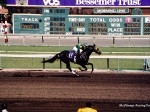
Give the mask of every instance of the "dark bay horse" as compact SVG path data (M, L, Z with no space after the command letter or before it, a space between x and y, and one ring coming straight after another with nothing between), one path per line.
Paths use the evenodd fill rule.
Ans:
M89 45L78 55L80 56L77 56L76 60L76 64L77 64L83 67L85 69L83 70L80 68L81 71L87 71L87 69L86 65L91 65L92 70L91 73L93 72L94 68L92 63L88 62L89 60L89 58L92 53L93 52L94 52L99 55L101 54L101 52L98 47L94 44L93 45ZM59 59L66 64L66 68L68 69L74 74L78 76L77 71L74 71L71 69L70 62L73 62L74 64L74 60L69 58L69 53L71 52L67 50L65 50L61 52L56 54L56 55L51 58L47 60L41 62L45 63L49 62L52 63L57 59Z

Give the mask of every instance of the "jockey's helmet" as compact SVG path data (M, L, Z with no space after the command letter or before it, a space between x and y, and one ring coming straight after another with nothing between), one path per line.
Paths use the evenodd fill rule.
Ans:
M88 46L88 44L87 43L83 43L83 46Z

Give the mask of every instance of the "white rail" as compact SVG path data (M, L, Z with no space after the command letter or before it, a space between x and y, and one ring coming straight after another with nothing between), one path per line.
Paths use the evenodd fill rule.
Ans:
M94 55L90 56L90 58L97 59L107 59L107 69L109 69L109 64L110 66L109 61L111 59L144 59L142 60L146 59L150 59L150 56L129 56L121 55L123 56L113 55L114 56L107 55L103 55L97 56ZM5 57L10 58L15 58L13 57L20 58L43 58L44 61L46 57L47 58L50 58L55 55L51 54L0 54L0 66L1 64L1 58ZM45 68L45 64L43 62L43 70ZM61 67L61 62L60 64L60 69ZM119 64L118 67L119 69Z
M23 58L49 58L55 55L49 54L0 54L0 57L10 57L14 58L12 57Z
M18 36L22 36L27 37L25 36L32 37L43 37L41 36L47 37L51 37L49 38L54 37L78 37L82 38L87 37L85 38L90 37L102 38L106 37L104 38L109 38L110 36L110 38L114 37L125 38L150 38L150 36L148 35L71 35L61 34L57 35L55 34L13 34L9 33L8 35L7 33L7 36L18 37ZM0 34L0 36L6 36L3 34L4 33Z
M51 54L0 54L0 57L11 57L26 58L49 58L55 55ZM89 57L92 58L96 58L111 59L150 59L150 56L130 56L120 55L122 56L114 55L112 56L108 55L104 55L96 56L92 55L92 56Z
M111 59L150 59L150 56L125 56L121 55L123 56L113 55L114 56L107 55L103 55L105 56L92 56L89 58L98 58Z

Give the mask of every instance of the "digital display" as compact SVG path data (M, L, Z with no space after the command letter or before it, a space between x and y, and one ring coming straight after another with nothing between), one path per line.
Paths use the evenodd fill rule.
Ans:
M141 18L137 17L129 18L131 17L127 18L126 22L128 22L124 24L124 35L140 35L141 33Z
M21 23L21 28L24 29L31 29L29 30L39 29L39 24L37 23Z
M68 34L88 34L93 35L91 34L98 35L142 35L142 34L146 35L150 34L149 32L150 30L150 18L146 18L146 22L149 22L144 24L143 26L144 18L145 17L139 16L141 17L133 16L88 16L85 17L81 16L82 17L76 16L77 17L73 16L72 18L72 16L68 18L70 24L66 25L69 26ZM144 29L141 28L144 27Z
M88 16L84 17L80 16L82 17L76 16L78 17L72 16L74 17L69 17L68 19L71 26L69 28L69 32L70 30L69 34L88 34L92 35L90 34L99 35L123 35L124 33L124 28L123 30L124 25L125 17L115 17L109 16L111 17L107 16Z
M65 17L53 17L45 16L44 19L44 34L65 34Z
M150 35L150 17L145 17L144 22L144 27L143 25L144 29L143 27L144 33L144 35Z
M108 30L107 29L107 23L89 23L88 26L89 27L88 30L88 34L94 34L107 35Z

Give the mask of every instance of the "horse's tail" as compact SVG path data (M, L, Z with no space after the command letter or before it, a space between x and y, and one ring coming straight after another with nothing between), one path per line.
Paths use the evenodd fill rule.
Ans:
M59 58L59 54L57 54L51 58L47 60L43 60L42 63L47 63L48 62L52 63L57 59Z

